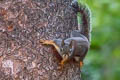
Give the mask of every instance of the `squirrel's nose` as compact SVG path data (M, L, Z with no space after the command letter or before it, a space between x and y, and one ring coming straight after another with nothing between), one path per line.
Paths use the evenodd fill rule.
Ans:
M62 57L68 59L68 55L67 54L63 54Z

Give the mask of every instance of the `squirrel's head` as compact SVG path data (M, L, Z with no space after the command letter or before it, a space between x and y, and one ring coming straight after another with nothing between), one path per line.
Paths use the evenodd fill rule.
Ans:
M64 56L68 56L70 58L72 55L74 48L73 50L72 42L69 44L65 43L63 39L61 44L60 51L63 59Z

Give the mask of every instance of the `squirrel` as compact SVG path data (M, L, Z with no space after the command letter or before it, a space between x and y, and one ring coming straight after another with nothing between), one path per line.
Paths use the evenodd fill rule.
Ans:
M77 4L79 3L75 0L73 1L72 1L71 5L70 5L73 10L77 16L77 13L80 13L81 15L81 21L82 21L80 25L78 22L78 30L73 30L71 33L70 38L65 39L61 39L47 40L40 40L40 42L44 45L49 45L53 46L61 57L62 59L60 63L62 69L63 65L64 67L65 62L66 62L71 59L74 59L77 63L78 61L81 68L83 65L83 60L85 57L87 53L90 46L90 36L91 32L90 27L91 29L90 20L90 10L86 6L82 4Z

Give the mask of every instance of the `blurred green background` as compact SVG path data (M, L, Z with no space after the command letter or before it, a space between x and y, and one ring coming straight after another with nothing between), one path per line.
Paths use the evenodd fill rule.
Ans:
M82 74L83 80L120 80L120 0L78 0L80 3L81 1L89 6L91 10L92 14L92 38L91 47L84 61L84 67L82 69Z

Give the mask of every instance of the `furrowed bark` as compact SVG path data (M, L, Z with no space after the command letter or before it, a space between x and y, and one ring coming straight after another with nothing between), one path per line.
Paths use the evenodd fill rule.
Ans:
M63 70L58 70L57 68L59 65L60 60L57 58L50 47L46 47L40 44L39 40L42 39L66 38L70 37L70 32L73 30L77 29L77 20L76 16L72 10L69 6L71 4L71 0L1 0L0 3L0 80L81 80L80 78L80 74L78 64L77 64L72 61L71 61L66 64L65 65Z

